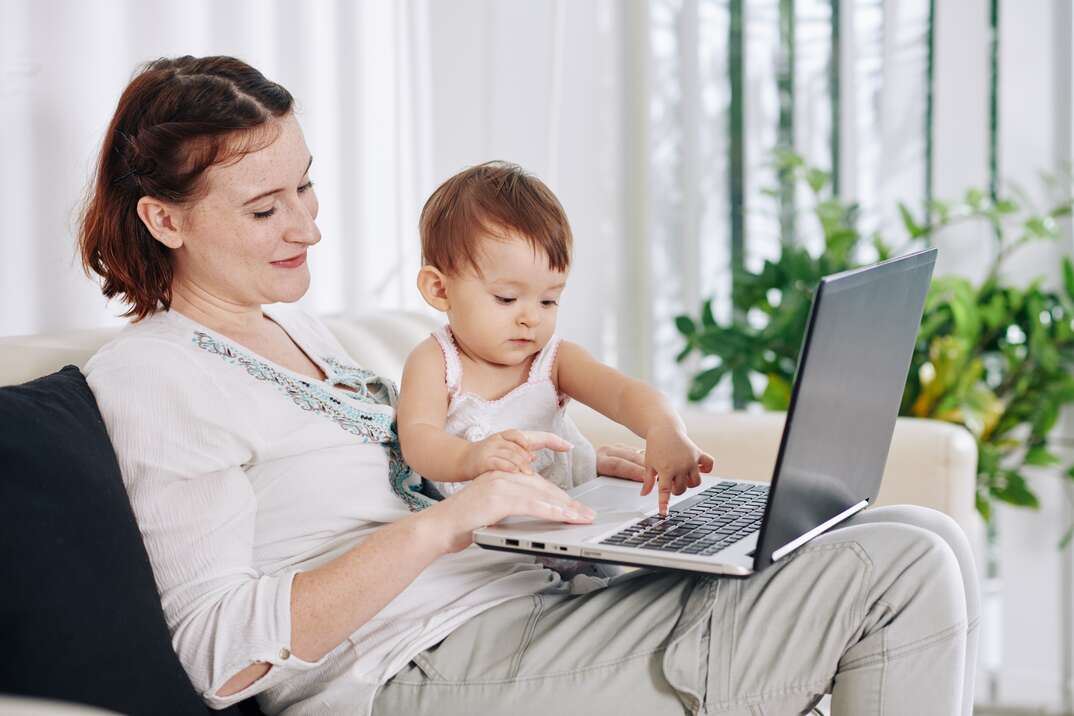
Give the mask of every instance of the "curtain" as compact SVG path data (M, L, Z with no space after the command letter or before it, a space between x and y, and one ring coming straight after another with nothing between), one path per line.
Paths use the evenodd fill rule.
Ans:
M321 203L322 242L310 252L311 288L300 304L317 313L355 313L382 308L424 308L413 282L421 260L416 224L423 201L442 180L469 165L493 159L516 161L545 180L565 205L576 236L574 271L564 298L561 332L603 356L614 356L617 338L615 312L621 259L614 247L622 226L619 203L620 170L618 17L614 0L573 3L558 0L517 3L350 0L252 0L171 2L167 0L6 0L0 4L0 119L5 127L0 142L0 336L118 324L122 305L106 305L95 284L83 276L75 250L76 217L102 136L122 90L138 64L161 56L227 54L242 58L291 90L314 160L312 173Z

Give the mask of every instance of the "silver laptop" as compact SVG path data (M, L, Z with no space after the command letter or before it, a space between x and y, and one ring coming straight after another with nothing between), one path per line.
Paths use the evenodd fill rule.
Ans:
M799 357L792 394L771 484L705 476L701 485L671 499L667 517L658 515L655 491L642 499L638 483L601 476L569 492L598 513L591 525L573 525L515 517L474 532L474 541L485 548L632 565L741 576L758 572L872 503L878 493L937 251L929 249L867 267L824 277L816 289Z

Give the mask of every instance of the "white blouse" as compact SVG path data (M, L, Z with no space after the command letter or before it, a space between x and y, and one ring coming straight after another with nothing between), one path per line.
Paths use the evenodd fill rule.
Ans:
M280 325L328 377L323 383L272 363L177 312L161 312L128 327L93 356L84 369L111 438L154 573L174 648L194 685L210 707L220 709L255 694L266 714L369 714L377 688L419 653L477 614L508 599L556 587L560 577L523 555L487 551L474 547L438 559L384 609L318 662L306 662L291 653L291 584L295 573L317 567L355 546L382 525L408 515L408 508L391 488L386 450L374 435L392 424L392 408L361 401L340 386L365 376L322 322L296 309L266 306L264 314ZM242 668L259 661L274 665L264 677L237 694L220 698L214 693Z

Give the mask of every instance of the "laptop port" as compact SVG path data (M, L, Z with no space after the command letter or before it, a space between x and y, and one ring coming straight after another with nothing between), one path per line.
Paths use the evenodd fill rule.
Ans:
M531 548L536 549L541 549L541 550L545 549L545 543L539 542L531 542Z
M519 546L519 540L515 539L506 539L504 543L508 546Z

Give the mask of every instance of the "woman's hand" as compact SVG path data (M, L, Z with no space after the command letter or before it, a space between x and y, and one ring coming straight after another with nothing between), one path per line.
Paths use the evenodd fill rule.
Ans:
M674 426L658 426L650 431L647 437L644 455L646 473L641 494L648 495L659 480L659 511L662 516L666 514L670 494L681 495L690 487L695 487L701 484L699 472L710 473L714 464L713 458L702 450L680 429Z
M596 450L597 463L596 468L598 475L609 476L639 482L644 482L647 473L645 463L645 450L638 449L619 443L611 445L602 446Z
M427 519L427 526L431 529L430 540L441 547L444 553L461 551L472 543L472 532L476 529L493 524L509 516L524 516L553 521L580 524L590 523L595 515L589 507L572 499L561 489L538 475L498 471L493 471L481 475L468 483L463 489L416 516Z
M463 464L464 475L475 476L492 471L515 472L533 474L530 464L535 458L533 451L543 448L548 448L558 452L565 452L574 448L569 442L552 433L536 431L507 430L492 435L469 446Z

